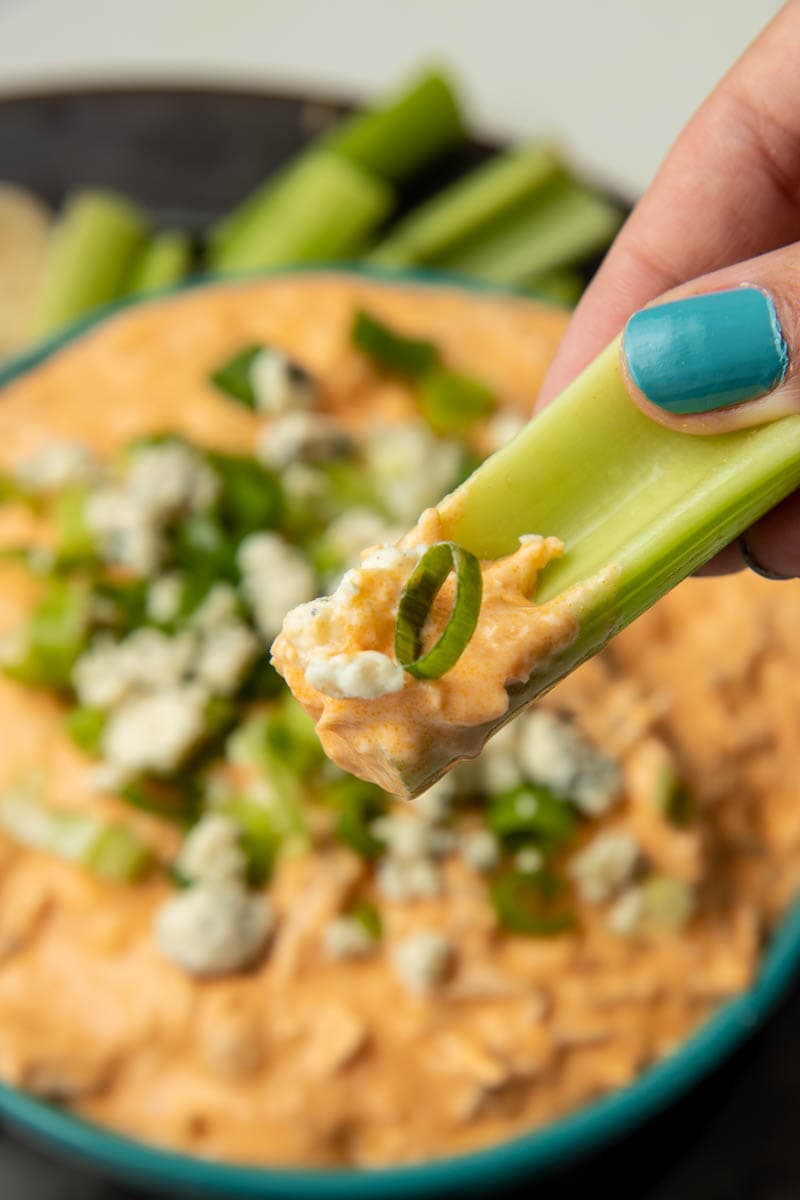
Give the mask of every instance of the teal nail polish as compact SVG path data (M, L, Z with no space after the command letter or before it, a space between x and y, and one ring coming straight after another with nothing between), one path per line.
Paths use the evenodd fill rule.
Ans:
M674 414L698 414L725 408L767 393L783 380L788 366L788 353L772 299L755 287L742 287L731 290L694 296L639 311L630 318L624 331L623 348L631 379L652 403Z

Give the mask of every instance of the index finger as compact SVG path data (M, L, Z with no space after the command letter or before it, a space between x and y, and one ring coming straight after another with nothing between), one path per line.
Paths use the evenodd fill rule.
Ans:
M537 401L539 409L560 392L621 329L630 315L663 292L694 277L777 248L800 237L800 0L790 0L704 102L670 151L654 181L619 234L604 263L575 312Z

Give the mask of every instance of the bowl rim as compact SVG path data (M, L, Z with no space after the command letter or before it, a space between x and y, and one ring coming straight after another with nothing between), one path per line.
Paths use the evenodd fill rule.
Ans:
M423 1162L363 1169L254 1166L213 1160L161 1148L106 1129L0 1082L0 1117L26 1135L111 1176L148 1186L167 1186L179 1192L214 1197L267 1197L276 1200L351 1200L423 1195L474 1194L570 1164L632 1131L707 1076L755 1032L788 989L800 969L800 895L783 916L771 938L752 986L722 1005L670 1054L654 1064L629 1084L540 1127L485 1148ZM103 307L0 368L0 389L13 382L115 314L143 303L154 303L196 288L233 285L284 276L345 274L392 283L475 291L542 303L509 289L440 271L378 268L361 264L316 264L229 276L198 276L145 298L130 297Z

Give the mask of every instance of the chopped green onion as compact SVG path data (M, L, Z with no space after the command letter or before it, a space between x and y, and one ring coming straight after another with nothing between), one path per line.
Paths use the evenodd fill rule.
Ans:
M185 570L186 580L181 606L181 615L188 615L201 603L215 582L222 580L234 581L239 577L236 561L236 541L223 527L218 516L206 514L191 514L176 529L173 550L177 565Z
M110 625L116 632L125 635L146 622L148 585L146 580L132 580L121 582L113 582L101 579L94 582L91 595L92 619L95 625ZM110 612L109 618L102 615L106 609Z
M164 231L147 243L134 263L132 270L126 282L127 293L144 295L164 289L177 283L187 275L191 266L192 250L190 239L181 231Z
M510 932L526 936L548 937L557 935L571 928L575 923L573 913L559 906L559 900L564 890L563 881L550 872L542 871L534 873L505 869L490 884L490 897L500 925Z
M103 710L79 705L68 710L65 719L65 723L68 734L78 747L86 753L95 755L100 753L101 741L107 718L107 714Z
M230 398L237 401L246 407L255 410L256 406L256 399L250 373L253 363L263 349L261 344L253 344L242 349L213 372L210 376L211 383L220 391Z
M265 654L257 658L245 679L238 694L238 698L243 701L256 701L274 699L280 695L286 688L282 679Z
M276 822L273 812L265 805L245 796L227 799L218 811L233 820L240 828L240 845L246 857L248 882L253 886L262 886L269 880L285 834Z
M365 898L356 902L348 911L346 915L359 924L373 940L379 941L382 935L382 920L380 912L376 905Z
M697 810L696 798L689 786L669 767L664 765L658 774L656 785L656 805L668 823L679 829L684 829L690 826L696 818Z
M52 578L30 616L24 632L22 655L15 661L5 664L5 672L12 678L29 685L62 689L69 687L72 668L87 644L89 631L90 609L89 591L81 581Z
M529 843L533 838L545 850L556 849L566 844L571 838L575 830L575 816L569 803L540 785L526 784L489 798L487 813L487 823L494 834L507 846L514 847Z
M367 261L386 266L404 267L428 263L467 239L492 229L498 221L522 202L531 199L544 185L564 171L557 153L551 145L538 143L530 146L523 146L493 157L437 193L393 226L386 237L367 257Z
M369 860L377 857L384 851L384 844L371 830L372 823L387 812L388 802L386 795L376 786L348 775L326 786L320 798L337 812L335 830L336 836L359 856Z
M22 789L11 789L0 798L0 828L23 844L80 864L96 874L117 882L134 882L148 870L154 860L150 848L128 827L114 823L108 823L91 814L77 811L48 808Z
M120 791L121 798L133 807L157 816L185 825L193 823L197 818L201 801L199 781L192 776L184 773L174 779L168 780L144 776L124 786Z
M434 432L443 435L463 434L477 421L489 416L496 408L496 400L490 388L477 379L444 367L438 367L425 374L420 383L419 401L422 414Z
M97 556L97 548L93 534L86 518L86 505L88 490L84 484L75 484L66 487L57 495L53 510L53 521L55 528L55 553L57 562L64 567L95 560Z
M251 458L211 451L208 455L209 462L221 480L222 490L216 506L224 530L235 540L240 540L249 533L275 527L279 522L283 512L283 495L278 476Z
M333 260L357 254L388 215L394 203L393 191L384 181L353 162L327 151L317 151L299 159L268 181L220 226L209 250L209 265L217 271L262 270L301 262Z
M285 693L276 707L266 718L265 729L265 744L268 753L273 754L301 775L306 775L324 762L324 753L315 730L315 723L291 694Z
M351 342L380 369L412 378L418 378L427 372L439 362L439 352L435 344L428 340L412 338L399 334L380 320L361 308L356 312L351 331Z
M405 587L399 603L395 637L395 652L398 663L410 674L419 679L436 679L451 670L472 638L479 618L482 593L482 579L479 561L471 554L453 542L442 542L430 547L421 558ZM426 654L420 654L424 628L435 599L451 570L456 572L456 591L450 618L435 645Z
M36 324L38 334L49 333L122 295L133 263L147 236L147 222L143 213L126 199L109 192L83 191L74 194L67 203L55 227Z

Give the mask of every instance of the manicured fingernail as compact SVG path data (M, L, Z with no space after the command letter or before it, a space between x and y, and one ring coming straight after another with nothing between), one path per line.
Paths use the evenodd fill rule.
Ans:
M774 305L769 295L754 287L742 287L731 290L694 296L639 311L629 319L624 334L623 349L631 379L652 403L674 414L703 413L725 408L767 393L783 380L788 366L788 354Z

